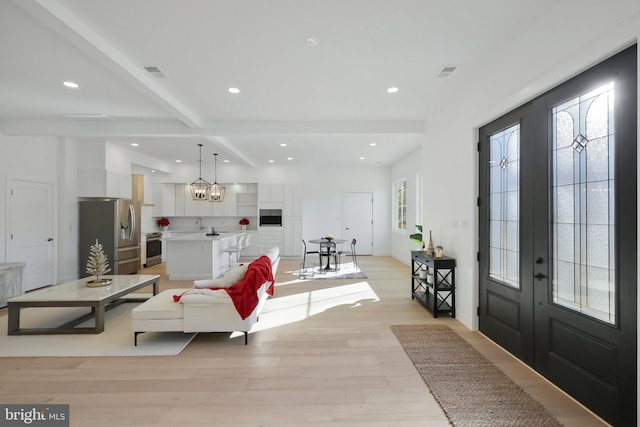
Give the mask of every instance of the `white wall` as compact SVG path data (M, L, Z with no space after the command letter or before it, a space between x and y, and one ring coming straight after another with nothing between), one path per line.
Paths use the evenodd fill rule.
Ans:
M57 139L53 137L16 137L0 134L0 261L7 262L7 247L9 243L7 239L7 214L8 200L7 187L10 179L20 179L53 184L54 192L57 188L57 180L58 166L56 161L57 155Z
M422 148L411 153L392 166L391 171L389 187L390 191L393 183L402 179L407 179L407 232L390 231L391 251L391 255L396 259L406 264L411 265L411 250L417 250L422 247L409 239L409 235L419 232L414 225L423 225L423 239L428 239L429 224L422 224L422 218L416 218L417 199L416 194L417 190L416 181L417 174L421 172L424 174L424 186L428 185L432 178L428 172L423 166ZM424 209L435 209L438 205L430 197L424 200ZM392 215L393 206L390 206L390 215Z
M0 261L7 261L7 250L10 242L7 238L7 217L8 201L7 187L10 179L19 179L53 184L54 210L55 229L53 234L54 240L54 268L58 282L63 282L77 277L77 152L74 141L53 137L17 137L0 134Z

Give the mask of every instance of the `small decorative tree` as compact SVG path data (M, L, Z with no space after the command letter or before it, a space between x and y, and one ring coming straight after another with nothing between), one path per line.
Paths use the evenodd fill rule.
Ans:
M99 278L100 275L104 275L111 271L106 254L104 253L102 243L101 245L97 239L96 243L90 247L90 254L88 258L86 272L96 276L96 279L91 282L97 283L102 281Z

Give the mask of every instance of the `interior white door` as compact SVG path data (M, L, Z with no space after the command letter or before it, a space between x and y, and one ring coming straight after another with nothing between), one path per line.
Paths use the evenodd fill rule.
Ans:
M344 198L344 237L348 243L345 243L345 249L349 249L350 242L354 237L356 240L356 253L359 255L373 255L373 192L346 192Z
M23 292L49 285L54 284L53 239L53 190L51 184L16 180L10 180L8 233L10 240L8 254L9 261L26 262L23 279Z

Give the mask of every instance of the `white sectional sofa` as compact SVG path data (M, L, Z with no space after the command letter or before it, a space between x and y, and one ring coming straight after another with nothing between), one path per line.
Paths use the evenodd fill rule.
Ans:
M273 284L270 280L256 285L257 289L257 306L245 318L240 314L226 288L230 288L239 281L248 276L248 264L240 264L232 268L221 277L216 279L194 281L194 287L186 289L171 289L161 292L132 310L132 329L134 333L134 345L137 345L138 335L145 332L230 332L239 331L245 333L245 346L248 342L248 333L257 320L264 304L269 296L268 290ZM265 254L270 259L273 277L275 277L280 259L278 247L274 247ZM208 288L221 288L213 290Z

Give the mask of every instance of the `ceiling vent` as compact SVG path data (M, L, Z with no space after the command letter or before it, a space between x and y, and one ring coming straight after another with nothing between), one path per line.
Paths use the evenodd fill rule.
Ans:
M442 68L437 76L437 77L441 78L445 78L452 74L458 67L459 66L455 66L451 65L453 66L445 66Z
M166 78L167 76L158 67L154 66L144 66L145 70L152 75L157 78Z

